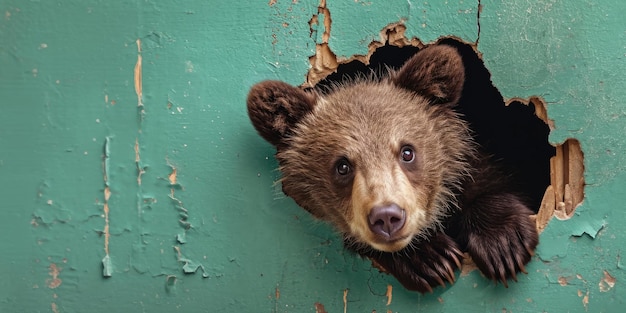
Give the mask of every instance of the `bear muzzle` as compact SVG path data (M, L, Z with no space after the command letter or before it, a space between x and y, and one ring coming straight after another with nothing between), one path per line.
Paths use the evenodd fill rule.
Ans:
M399 239L400 231L406 223L406 211L393 202L392 204L373 207L368 215L369 229L380 238L390 242Z

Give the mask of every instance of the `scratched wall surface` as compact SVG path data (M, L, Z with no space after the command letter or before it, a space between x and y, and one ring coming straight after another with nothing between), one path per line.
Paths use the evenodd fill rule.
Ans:
M0 2L0 184L1 211L0 312L200 312L204 311L265 312L488 312L620 312L626 303L624 260L626 184L626 79L626 2L620 0L592 1L322 1L312 0L226 1L32 1L7 0ZM404 21L407 35L428 44L441 36L453 36L477 45L497 87L506 98L543 97L555 126L549 138L555 145L572 136L580 140L585 156L586 199L567 222L553 219L541 236L539 251L525 274L507 289L488 282L475 271L460 276L456 285L424 295L405 291L394 279L372 269L369 263L343 251L338 237L325 225L317 223L280 192L273 148L256 135L245 114L245 96L250 85L264 79L279 79L295 84L304 84L311 58L325 44L340 60L364 54L386 25Z

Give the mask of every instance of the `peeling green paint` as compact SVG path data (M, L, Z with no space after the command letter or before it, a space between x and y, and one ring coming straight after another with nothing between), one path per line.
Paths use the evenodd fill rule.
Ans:
M105 277L111 277L113 272L112 263L110 256L107 253L102 260L102 264L103 268L102 271L102 275Z
M35 2L7 0L0 4L0 95L3 111L0 115L0 217L5 256L0 262L0 311L101 312L172 311L301 312L323 307L327 312L460 312L621 312L626 297L623 252L626 233L624 212L626 175L626 119L624 77L626 70L626 1L419 1L393 0L325 1L333 20L328 45L340 59L365 54L384 26L401 21L407 26L406 35L428 43L446 35L477 44L494 83L506 98L542 97L555 124L549 140L557 144L572 136L580 140L585 157L586 199L570 220L552 220L542 235L536 257L516 284L494 286L475 271L459 276L456 285L423 296L403 290L396 281L343 250L341 241L327 225L317 223L281 193L272 148L256 135L247 118L244 104L248 87L263 79L280 79L296 85L303 84L317 43L322 42L327 14L319 12L320 0L231 2L82 1L72 0ZM104 204L109 208L108 247L105 232ZM393 299L388 305L387 286L392 285ZM318 24L308 24L317 13Z

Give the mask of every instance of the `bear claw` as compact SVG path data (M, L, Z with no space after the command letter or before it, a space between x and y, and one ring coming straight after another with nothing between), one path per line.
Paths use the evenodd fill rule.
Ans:
M358 249L348 246L360 254L369 258L375 266L383 271L393 275L405 288L423 293L428 292L433 292L433 287L440 286L445 287L446 282L452 284L456 281L455 270L461 266L460 260L463 256L461 251L452 239L443 233L439 233L426 240L416 241L411 247L394 253L381 252L368 249Z

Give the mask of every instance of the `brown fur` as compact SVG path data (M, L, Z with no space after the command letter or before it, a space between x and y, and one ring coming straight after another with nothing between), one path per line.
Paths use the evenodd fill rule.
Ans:
M426 48L409 60L399 71L380 81L366 79L338 86L326 94L310 93L281 82L267 81L253 86L248 98L248 112L255 127L264 138L277 147L277 158L283 175L281 181L284 192L317 218L330 222L343 234L347 248L370 258L410 289L425 292L434 286L454 281L454 270L459 266L462 250L468 251L482 272L490 278L504 282L523 269L537 243L537 234L528 216L532 212L496 177L502 177L485 159L480 157L467 125L453 109L461 95L464 79L464 68L459 54L454 48L442 45ZM397 232L383 233L374 231L368 218L376 207L387 207L392 205L400 209L405 219ZM416 156L409 162L401 158L407 146ZM339 167L347 170L341 175Z

